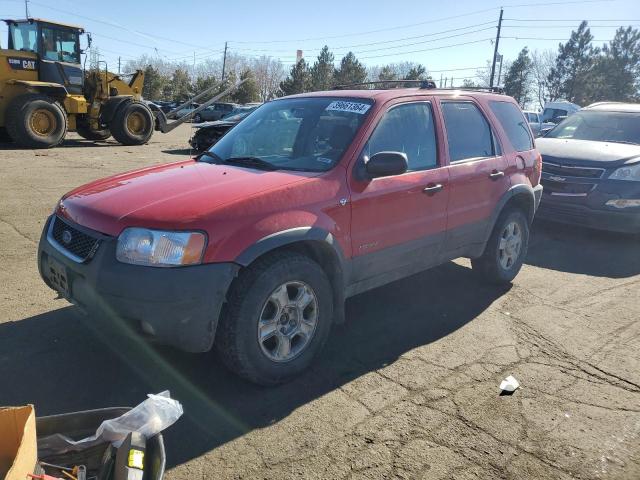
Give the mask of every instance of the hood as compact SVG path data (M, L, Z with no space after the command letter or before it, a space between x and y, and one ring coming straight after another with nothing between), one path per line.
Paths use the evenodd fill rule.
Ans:
M640 161L640 145L621 144L621 143L566 139L546 138L537 138L536 147L541 154L544 160L552 163L591 166L596 165L603 168L610 168L629 163Z
M283 171L263 171L237 166L212 164L191 160L184 162L156 166L110 177L90 183L75 189L64 196L57 209L57 213L80 225L115 237L127 226L138 226L152 228L182 229L195 228L193 222L207 216L221 206L255 194L279 188L317 175L319 173Z

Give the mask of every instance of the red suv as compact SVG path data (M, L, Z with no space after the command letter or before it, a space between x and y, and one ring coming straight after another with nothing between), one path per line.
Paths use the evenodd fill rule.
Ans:
M190 352L205 352L215 344L224 362L241 376L267 385L284 381L306 368L327 339L332 323L344 321L344 299L459 257L471 257L473 269L492 282L510 282L519 271L527 250L530 225L541 196L541 164L528 123L513 98L498 94L425 88L329 91L282 98L262 105L198 158L147 168L96 181L66 193L47 222L39 245L38 262L43 281L71 301L112 321L125 321L141 333Z

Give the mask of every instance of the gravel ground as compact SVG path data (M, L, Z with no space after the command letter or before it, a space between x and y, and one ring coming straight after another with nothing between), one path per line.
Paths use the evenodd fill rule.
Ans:
M639 239L551 224L534 224L529 254L523 269L510 288L498 289L475 281L466 261L460 260L355 297L347 303L347 324L335 327L326 348L311 370L290 384L272 389L259 388L239 380L225 370L213 354L191 355L134 341L127 349L94 328L92 321L47 288L37 274L36 249L42 226L58 198L74 186L109 174L186 157L187 126L166 135L156 134L148 146L132 147L85 142L72 135L62 148L44 151L0 149L0 380L0 405L34 403L39 415L118 405L135 405L148 393L168 389L184 403L185 416L165 433L169 479L216 478L414 478L497 479L640 478L640 247ZM513 396L499 396L498 383L512 373L523 385Z

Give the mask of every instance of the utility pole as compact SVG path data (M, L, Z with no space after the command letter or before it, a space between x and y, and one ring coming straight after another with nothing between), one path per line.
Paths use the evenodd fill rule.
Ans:
M491 70L490 81L490 85L491 89L494 85L494 80L496 63L498 55L498 50L501 31L501 27L503 16L503 8L501 8L500 13L495 44L493 59Z
M442 86L443 79L443 75L441 72L440 84L439 82L439 87L442 88L443 84Z
M121 71L121 58L119 55L118 60L118 75L120 75Z
M227 42L225 42L224 54L223 59L222 74L221 83L225 82L224 81L225 75L226 62L227 52Z
M29 17L28 4L28 0L24 0L25 6L25 17L28 21Z

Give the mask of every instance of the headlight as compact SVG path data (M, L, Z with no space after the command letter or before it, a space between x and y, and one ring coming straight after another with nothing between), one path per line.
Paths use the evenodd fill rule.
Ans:
M177 232L152 230L141 228L127 228L119 235L116 252L116 259L124 263L161 267L194 265L201 263L206 241L205 234L197 232Z
M637 164L626 166L621 167L617 169L610 175L609 179L620 180L636 181L640 181L640 163Z

